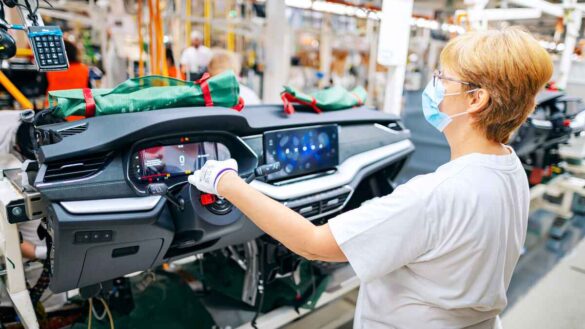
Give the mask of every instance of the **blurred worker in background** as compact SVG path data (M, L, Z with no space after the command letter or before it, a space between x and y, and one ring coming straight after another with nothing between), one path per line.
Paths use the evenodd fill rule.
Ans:
M178 69L175 63L172 49L170 48L166 48L166 59L167 63L168 75L169 77L184 80L186 79L186 75Z
M193 31L191 34L191 46L184 50L181 56L180 62L182 71L186 74L188 80L193 81L199 79L205 71L212 57L212 53L210 49L202 44L202 34L198 31Z
M241 64L239 58L232 52L221 49L213 49L212 53L213 55L208 67L208 71L211 76L214 76L222 73L228 70L232 70L239 80L241 69ZM250 88L240 83L240 95L243 99L245 105L258 105L262 103L256 93Z
M71 89L84 88L90 87L89 74L89 68L80 61L79 51L76 45L70 41L64 40L65 48L69 63L70 66L68 70L64 71L55 71L47 72L48 87L48 91Z

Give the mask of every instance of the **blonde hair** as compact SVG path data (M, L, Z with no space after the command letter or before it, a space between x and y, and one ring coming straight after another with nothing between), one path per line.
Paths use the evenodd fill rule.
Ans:
M462 80L475 84L488 92L489 100L487 108L474 116L476 127L483 131L488 139L495 142L506 143L514 131L524 122L534 109L535 105L535 96L551 78L553 71L553 66L550 56L538 42L528 33L517 27L511 27L500 30L494 30L466 33L450 41L441 53L440 60L442 66L458 74ZM465 86L470 90L476 86Z
M208 66L208 71L211 76L214 76L228 70L232 70L238 77L241 70L241 66L238 57L232 52L225 50L216 48L212 50L213 55L211 60Z

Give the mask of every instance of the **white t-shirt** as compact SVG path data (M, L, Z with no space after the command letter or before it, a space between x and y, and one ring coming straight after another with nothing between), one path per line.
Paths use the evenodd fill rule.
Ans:
M361 282L354 323L355 329L402 328L436 328L493 327L497 316L507 304L506 291L526 237L530 198L527 177L517 156L510 148L511 155L470 154L454 160L440 167L436 172L418 177L399 187L390 195L369 201L360 207L330 220L330 228L335 238Z
M202 45L197 48L191 46L185 49L182 54L180 60L180 64L186 66L189 72L198 72L208 66L209 62L211 61L212 55L212 51L208 48Z
M244 85L240 84L239 95L240 96L242 97L244 101L244 105L260 105L261 101L257 94L250 88Z

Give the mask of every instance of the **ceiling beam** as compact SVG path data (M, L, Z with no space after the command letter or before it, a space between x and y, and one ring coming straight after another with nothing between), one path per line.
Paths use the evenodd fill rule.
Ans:
M509 0L509 2L525 7L532 8L540 10L544 13L558 17L562 17L564 13L564 8L560 5L556 5L544 0Z

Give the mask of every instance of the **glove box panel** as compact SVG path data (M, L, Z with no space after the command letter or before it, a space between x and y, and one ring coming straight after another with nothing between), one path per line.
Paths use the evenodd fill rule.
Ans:
M83 268L78 286L83 287L97 282L101 282L152 267L160 252L163 244L163 239L152 239L149 240L98 246L88 249L84 261ZM104 271L104 267L107 263L107 271Z

